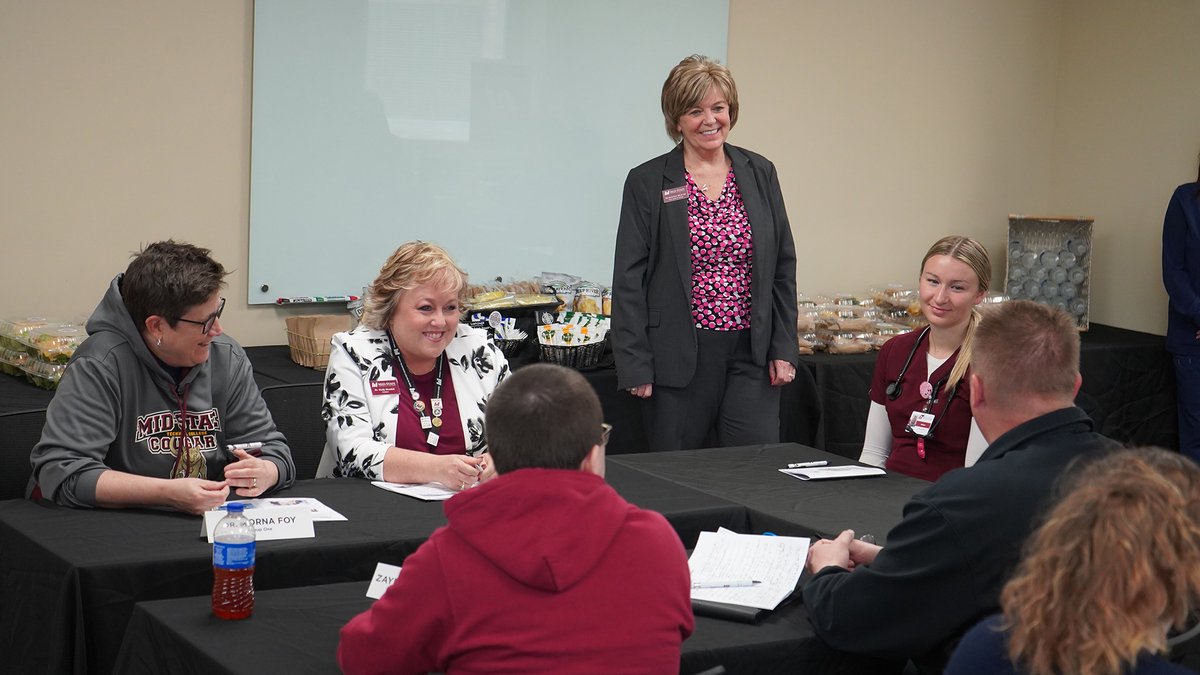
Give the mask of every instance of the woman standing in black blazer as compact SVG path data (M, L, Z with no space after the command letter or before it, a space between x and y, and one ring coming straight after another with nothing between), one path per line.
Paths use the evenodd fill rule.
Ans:
M677 145L674 149L631 170L625 183L613 274L613 339L619 387L649 402L649 437L652 450L694 448L710 444L710 432L715 431L718 446L778 442L779 433L779 388L793 379L798 359L794 245L774 165L764 157L725 142L738 117L737 88L727 68L706 57L694 55L675 65L664 84L661 103L668 134Z

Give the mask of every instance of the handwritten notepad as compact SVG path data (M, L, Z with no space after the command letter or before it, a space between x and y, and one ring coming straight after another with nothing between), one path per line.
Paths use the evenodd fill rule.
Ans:
M696 546L688 562L693 580L750 579L760 582L748 587L691 589L691 599L731 604L770 610L777 606L793 592L804 566L809 544L809 538L737 534L723 528L718 532L701 532Z
M883 469L876 467L853 465L845 465L841 466L832 466L791 469L778 469L783 473L802 480L816 480L865 477L872 476L880 476L886 473Z

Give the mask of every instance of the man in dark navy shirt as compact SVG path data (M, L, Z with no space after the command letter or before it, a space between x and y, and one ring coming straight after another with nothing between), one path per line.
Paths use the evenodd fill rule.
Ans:
M980 619L998 610L998 593L1019 558L1021 546L1052 497L1057 479L1081 459L1119 445L1095 432L1091 419L1072 403L1080 385L1078 331L1072 319L1062 310L1026 301L1012 301L989 310L976 331L970 375L971 411L989 446L975 466L951 471L906 503L902 521L888 534L886 549L857 540L852 530L812 546L807 564L814 575L802 591L814 630L821 641L812 645L814 667L820 672L898 672L910 658L925 672L940 673L958 637Z

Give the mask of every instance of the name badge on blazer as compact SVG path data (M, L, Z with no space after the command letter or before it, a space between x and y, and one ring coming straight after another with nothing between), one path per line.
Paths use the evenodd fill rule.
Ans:
M668 203L685 199L687 198L687 190L686 185L662 191L663 203Z
M388 380L376 380L370 382L370 387L372 394L377 396L384 395L394 395L400 392L398 381L394 379Z

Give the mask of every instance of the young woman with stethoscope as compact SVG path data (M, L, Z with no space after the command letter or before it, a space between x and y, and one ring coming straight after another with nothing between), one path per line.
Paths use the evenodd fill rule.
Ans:
M947 236L935 243L923 258L919 283L920 308L929 325L924 329L896 337L884 344L877 361L870 391L871 404L860 461L931 481L954 468L972 465L988 446L973 420L969 403L969 386L966 374L970 362L972 337L980 316L976 308L983 300L990 283L991 262L984 246L964 236Z

